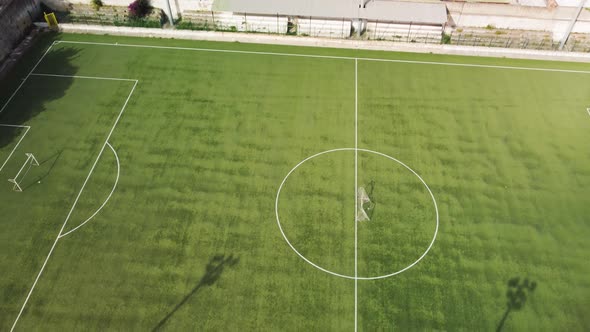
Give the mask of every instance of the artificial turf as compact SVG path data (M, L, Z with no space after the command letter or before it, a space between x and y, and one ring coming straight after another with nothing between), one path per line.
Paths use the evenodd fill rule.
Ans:
M79 229L59 239L17 325L17 330L349 330L473 330L589 330L590 322L585 310L590 306L589 223L590 154L586 143L590 137L590 73L580 73L292 56L64 43L57 43L34 70L39 73L133 79L139 81L108 141L117 153L105 148L61 234L83 224L108 197L120 170L115 192L102 210ZM0 122L32 127L0 175L8 179L21 167L26 152L33 152L42 165L32 168L23 180L24 193L13 192L8 182L0 188L0 330L10 329L135 82L31 75L0 115ZM45 37L1 84L0 95L5 102L53 40L95 42L427 61L590 71L590 65L583 64L309 48L62 34ZM347 276L383 276L405 269L423 254L433 239L437 215L430 192L417 176L397 161L366 151L339 150L315 157L297 167L283 183L278 207L281 229L275 217L276 192L287 174L301 161L324 150L355 147L355 136L359 148L381 152L409 166L426 182L436 200L440 222L437 237L429 253L413 267L387 279L354 281L321 271L318 267ZM355 224L355 187L364 186L374 203L370 221ZM0 164L6 158L25 132L0 126ZM522 287L526 300L517 291L526 278L536 289ZM287 244L281 230L292 246L315 266L303 260Z

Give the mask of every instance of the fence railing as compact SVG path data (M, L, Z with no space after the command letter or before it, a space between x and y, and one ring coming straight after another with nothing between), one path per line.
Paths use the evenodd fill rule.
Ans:
M265 16L211 11L185 11L181 19L175 22L175 29L240 32L306 36L341 39L346 38L355 38L393 42L460 45L542 50L558 50L559 42L553 40L547 32L503 30L482 28L468 31L457 30L445 35L442 27L410 24L398 24L383 22L367 22L362 35L358 36L350 19L320 19L312 17L292 17L269 15ZM159 28L163 26L167 21L163 11L157 11L145 19L131 20L127 18L126 7L105 6L98 11L87 5L75 5L65 20L79 24L129 26ZM579 52L590 52L590 35L572 34L562 51Z

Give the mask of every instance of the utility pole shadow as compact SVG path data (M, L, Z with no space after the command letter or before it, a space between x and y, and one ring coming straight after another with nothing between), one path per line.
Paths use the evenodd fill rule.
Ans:
M508 302L507 303L507 308L504 314L497 327L496 332L501 332L508 317L511 312L521 310L524 306L526 302L528 296L529 296L533 293L537 286L537 283L526 278L521 282L519 277L513 277L508 282L508 289L506 294Z
M195 287L151 330L154 331L160 331L170 318L193 296L203 287L210 286L218 281L225 268L234 266L239 263L239 258L232 255L227 256L223 255L216 255L211 258L206 267L205 273Z

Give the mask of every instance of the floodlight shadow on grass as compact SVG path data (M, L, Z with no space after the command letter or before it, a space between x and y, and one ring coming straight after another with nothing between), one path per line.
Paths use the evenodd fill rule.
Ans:
M508 302L507 303L507 308L504 314L497 327L496 332L501 332L508 317L511 312L521 310L524 306L527 300L527 296L529 296L533 293L537 286L537 283L526 278L521 283L519 277L513 277L508 282L508 289L506 294Z
M210 286L216 283L219 279L225 268L234 266L239 263L239 258L232 255L227 256L218 254L212 257L205 268L205 273L195 287L153 328L152 331L159 331L175 313L177 311L193 296L203 287Z

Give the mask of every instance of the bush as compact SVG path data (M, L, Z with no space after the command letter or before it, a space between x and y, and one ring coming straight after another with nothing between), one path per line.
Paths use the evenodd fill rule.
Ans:
M189 30L203 30L207 31L211 30L207 23L203 24L196 24L192 22L188 21L182 21L182 20L176 24L175 27L176 29Z
M103 5L103 4L102 0L92 0L91 3L92 7L96 10L98 11Z
M151 5L150 0L136 0L129 4L128 9L128 14L129 18L134 19L139 19L144 17L150 14L152 10L152 6Z
M451 35L449 35L445 33L443 33L441 43L444 44L451 44Z

